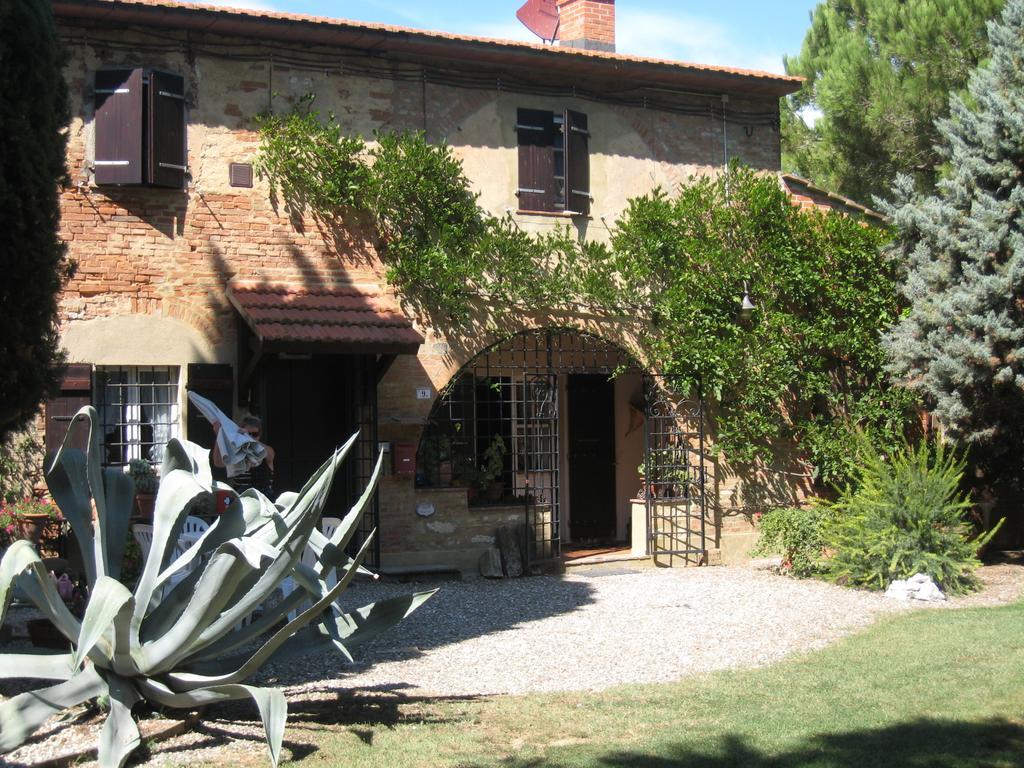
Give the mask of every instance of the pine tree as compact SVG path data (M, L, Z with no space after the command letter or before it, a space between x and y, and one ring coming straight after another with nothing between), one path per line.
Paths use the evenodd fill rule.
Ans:
M922 192L933 192L940 160L932 149L937 140L935 120L948 115L949 94L963 91L972 70L989 54L984 24L999 15L1004 0L936 0L908 2L904 0L828 0L816 6L799 55L785 60L788 73L805 77L805 85L783 112L783 148L786 168L868 204L877 195L885 196L897 173L911 174ZM824 114L810 130L791 110L813 105Z
M10 431L24 427L37 411L39 402L54 385L61 359L56 322L56 297L67 271L64 246L57 235L59 216L57 182L65 176L65 128L68 118L67 96L51 7L47 0L0 0L0 233L0 440Z
M949 170L933 196L915 196L910 179L901 177L895 190L897 202L887 207L899 231L895 252L906 263L907 275L904 291L910 305L907 315L884 339L892 358L891 371L923 395L951 437L968 447L990 480L1024 479L1024 250L1024 0L1009 0L999 21L990 23L991 61L971 75L968 98L951 97L949 118L937 122L941 143L938 148Z

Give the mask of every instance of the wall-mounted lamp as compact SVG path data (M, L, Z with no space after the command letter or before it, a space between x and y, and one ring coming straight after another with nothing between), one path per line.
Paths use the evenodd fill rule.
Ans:
M756 308L756 305L752 302L749 293L747 280L743 282L743 295L740 306L740 316L744 319L749 319Z

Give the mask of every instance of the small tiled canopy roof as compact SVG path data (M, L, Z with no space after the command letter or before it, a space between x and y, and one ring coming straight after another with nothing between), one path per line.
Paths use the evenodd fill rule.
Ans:
M227 296L266 350L385 354L415 354L424 339L403 314L395 301L373 286L352 286L315 288L283 285L269 285L234 281L229 284Z

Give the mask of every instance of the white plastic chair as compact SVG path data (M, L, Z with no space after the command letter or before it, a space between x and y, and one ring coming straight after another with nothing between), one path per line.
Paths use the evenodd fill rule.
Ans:
M209 527L209 523L199 517L188 515L185 520L182 531L182 534L203 534Z
M322 532L326 537L330 538L341 523L341 519L333 517L326 517L321 519L321 526ZM311 568L315 566L317 561L316 555L308 543L301 558L301 563ZM286 597L298 587L291 575L282 581L280 587L282 591L282 599ZM289 621L294 620L300 611L305 609L310 605L308 601L304 602L288 613ZM329 586L333 586L336 582L336 574L332 572L326 580Z
M153 526L146 524L137 524L132 524L132 533L142 553L142 559L144 563L147 560L152 546L153 530Z

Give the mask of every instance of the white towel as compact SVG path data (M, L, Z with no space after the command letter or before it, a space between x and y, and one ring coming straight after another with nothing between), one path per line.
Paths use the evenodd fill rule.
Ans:
M262 463L265 459L266 449L260 442L244 431L229 418L211 401L191 391L187 391L189 399L211 424L220 424L220 429L217 435L217 445L223 460L228 477L235 477Z

